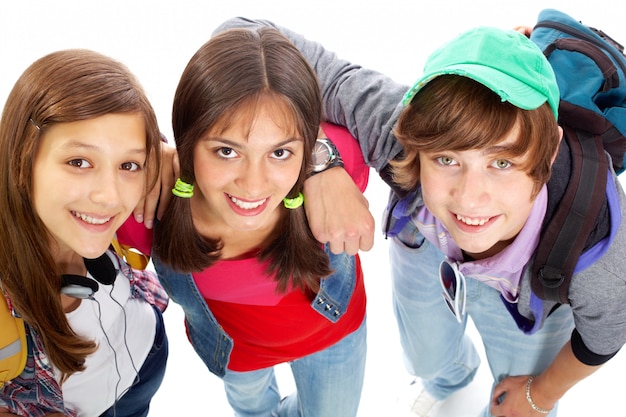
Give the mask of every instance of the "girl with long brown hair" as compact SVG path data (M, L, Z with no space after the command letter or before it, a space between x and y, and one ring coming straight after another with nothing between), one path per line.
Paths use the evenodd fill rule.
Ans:
M168 299L150 272L133 270L109 248L116 231L156 182L161 158L160 135L155 115L140 85L123 64L89 50L67 50L52 53L34 62L18 79L6 102L0 125L0 250L0 282L2 291L13 311L24 319L28 341L28 357L23 373L0 388L0 415L129 416L146 416L150 400L162 380L167 354L167 343L161 313Z
M356 416L364 375L366 345L365 312L366 299L359 257L344 253L336 255L313 237L303 208L303 184L315 166L312 156L318 138L322 112L320 91L315 74L294 46L274 30L233 30L216 35L196 52L181 76L173 104L173 127L180 164L180 177L173 191L176 196L155 228L153 258L159 278L172 299L183 307L190 342L210 371L223 379L228 400L237 416ZM346 167L361 189L365 188L368 171L352 137L338 127L324 126L324 132L336 143ZM282 399L274 374L274 364L290 363L298 391Z

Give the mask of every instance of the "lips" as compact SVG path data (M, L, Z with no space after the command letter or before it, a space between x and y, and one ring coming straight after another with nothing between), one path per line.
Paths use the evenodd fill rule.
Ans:
M96 225L102 225L108 223L111 219L113 217L108 217L98 218L81 213L72 210L72 214L76 217L89 224Z
M267 198L261 199L263 200L251 201L247 201L241 200L233 196L229 195L230 200L238 207L245 210L252 210L259 207L265 203L267 199Z
M467 225L472 226L481 226L487 223L492 218L490 217L486 217L481 218L479 217L475 218L463 216L458 214L456 214L456 219L461 222Z

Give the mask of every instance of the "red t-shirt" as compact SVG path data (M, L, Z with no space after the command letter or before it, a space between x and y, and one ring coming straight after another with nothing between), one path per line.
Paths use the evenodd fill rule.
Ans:
M283 295L277 295L275 281L265 273L265 263L261 264L254 257L232 261L227 260L219 262L202 272L193 274L194 280L199 290L216 319L235 343L227 367L235 371L249 371L268 367L319 351L337 342L360 326L365 316L366 298L360 261L357 255L356 260L357 283L347 311L336 324L331 322L311 307L312 299L299 289L289 291Z

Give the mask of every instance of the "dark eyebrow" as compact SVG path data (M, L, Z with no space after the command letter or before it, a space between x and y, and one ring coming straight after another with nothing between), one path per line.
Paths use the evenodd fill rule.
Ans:
M236 148L240 146L238 142L232 141L231 140L217 137L208 137L201 140L208 142L219 142L229 147ZM293 137L285 140L274 145L277 148L279 148L290 143L295 142L301 142L305 141L301 138Z
M276 145L277 147L281 147L290 143L295 142L304 142L304 139L296 137L291 137L293 138L289 138L281 142Z

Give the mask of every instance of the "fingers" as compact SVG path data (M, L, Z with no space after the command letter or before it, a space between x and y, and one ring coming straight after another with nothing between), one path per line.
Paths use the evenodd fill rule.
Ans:
M329 243L329 248L333 254L337 254L345 252L350 255L354 255L361 251L368 251L372 249L374 244L374 240L375 224L374 219L369 210L365 209L354 214L355 221L351 222L347 222L333 223L334 226L327 225L328 229L322 238Z
M154 223L155 215L156 208L159 203L159 199L161 194L161 188L158 183L146 196L143 200L143 222L147 229L151 229ZM136 216L137 221L139 222Z
M512 29L514 30L521 33L527 37L531 37L530 36L532 32L532 27L528 26L520 25L521 26L516 26Z
M499 416L503 415L501 412L502 404L506 395L506 391L502 380L493 389L490 405L490 413L494 416Z
M374 244L374 232L375 228L372 217L372 224L367 226L367 230L361 234L359 241L359 249L362 251L368 251L372 249Z
M137 223L143 223L144 219L144 212L145 198L142 198L139 202L136 207L133 211L132 214Z
M334 168L309 178L305 183L305 208L312 233L321 243L328 243L330 251L336 255L344 252L354 256L359 250L369 250L373 247L375 224L374 219L369 210L369 203L345 171L339 168Z
M350 255L355 255L361 250L365 251L370 250L373 244L367 244L367 239L363 239L358 237L351 239L343 239L329 240L329 248L331 252L335 254L339 254L345 252Z

